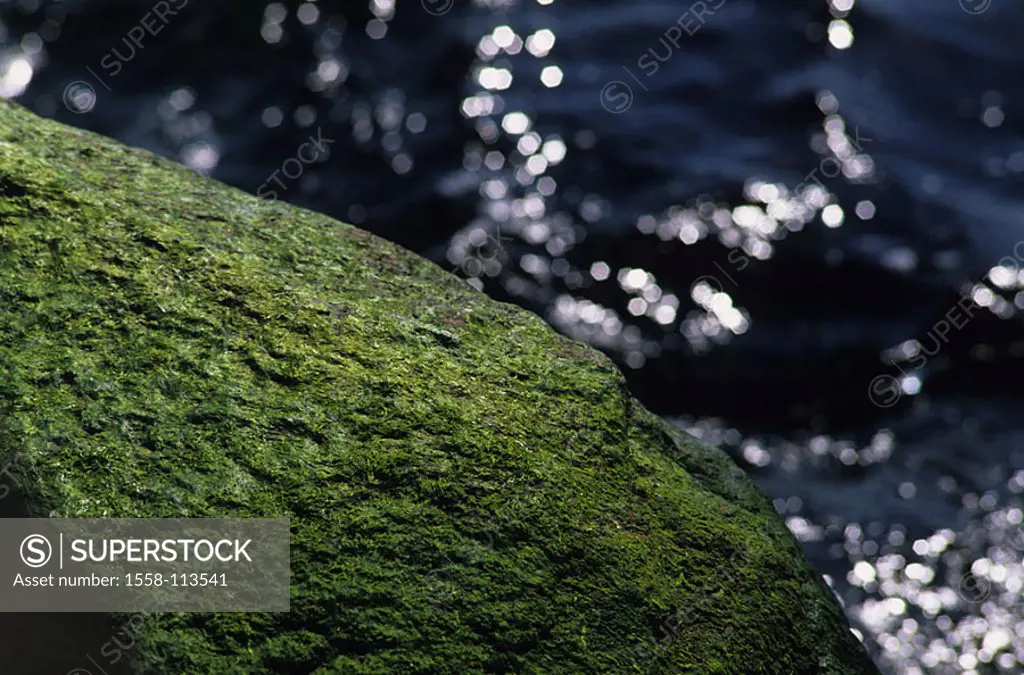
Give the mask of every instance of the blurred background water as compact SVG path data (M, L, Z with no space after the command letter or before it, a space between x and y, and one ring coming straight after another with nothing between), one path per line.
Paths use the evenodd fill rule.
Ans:
M280 3L84 0L0 0L0 93L45 115L158 153L245 190L308 207L359 225L431 258L493 297L525 306L562 331L615 357L646 406L728 452L771 497L815 565L834 587L859 635L886 673L1014 673L1024 671L1024 387L1024 210L1020 194L1024 178L1024 6L1012 0L601 0L450 0Z

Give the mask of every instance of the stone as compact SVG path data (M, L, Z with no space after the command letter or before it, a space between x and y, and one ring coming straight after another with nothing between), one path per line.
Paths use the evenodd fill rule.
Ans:
M47 517L290 517L292 593L289 613L160 614L111 617L115 625L132 626L132 646L120 655L133 673L734 673L862 675L877 672L820 575L813 570L768 500L723 453L672 428L631 397L622 374L605 355L560 335L526 310L494 301L425 259L350 225L285 203L264 201L146 152L35 116L15 103L0 101L0 457L27 516Z

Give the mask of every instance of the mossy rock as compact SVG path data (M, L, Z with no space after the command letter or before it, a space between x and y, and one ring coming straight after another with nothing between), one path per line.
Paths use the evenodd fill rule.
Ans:
M133 673L452 673L674 673L859 674L877 673L821 577L813 571L766 498L724 454L674 430L631 398L621 373L603 354L559 335L527 311L491 300L428 261L354 227L283 203L265 202L148 153L40 118L13 103L0 102L0 467L9 461L28 515L72 517L291 517L292 595L290 613L158 614L144 620L126 657Z

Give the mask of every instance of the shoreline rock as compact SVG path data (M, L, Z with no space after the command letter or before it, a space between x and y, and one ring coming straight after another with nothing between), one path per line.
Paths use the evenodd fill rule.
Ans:
M282 614L153 614L140 624L125 658L133 673L733 673L866 675L877 673L821 577L813 571L767 499L724 454L670 427L631 398L622 375L606 356L557 334L527 311L491 300L426 260L354 227L297 207L265 202L148 153L38 117L10 101L0 101L0 464L9 462L27 515L66 517L291 517L292 605Z

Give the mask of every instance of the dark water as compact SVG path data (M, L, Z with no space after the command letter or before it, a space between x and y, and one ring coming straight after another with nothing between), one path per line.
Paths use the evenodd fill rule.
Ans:
M1024 510L1024 387L1024 272L1024 49L1024 6L1009 0L706 0L702 3L502 0L395 2L376 0L361 10L324 2L295 5L173 0L163 3L0 1L0 93L56 119L153 150L251 192L287 200L351 221L432 258L494 297L528 306L562 331L616 357L646 405L728 451L772 497L821 573L828 575L869 650L889 673L1012 673L1024 669Z

